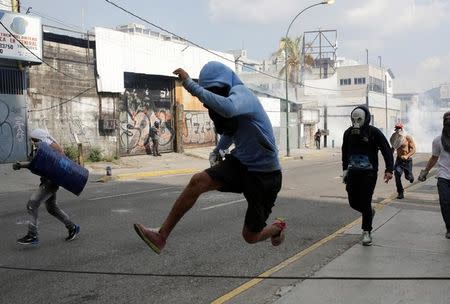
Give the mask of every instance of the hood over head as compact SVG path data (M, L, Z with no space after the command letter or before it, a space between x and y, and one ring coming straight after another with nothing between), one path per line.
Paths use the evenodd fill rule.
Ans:
M243 85L242 81L239 78L230 68L219 62L211 61L204 65L200 72L199 79L199 85L205 88L209 88L214 87L231 89L234 86L239 85Z
M350 117L352 117L353 112L358 109L362 109L364 111L365 115L364 122L362 126L359 128L364 128L368 126L369 126L371 120L371 116L370 112L366 106L357 106L356 108L352 110Z

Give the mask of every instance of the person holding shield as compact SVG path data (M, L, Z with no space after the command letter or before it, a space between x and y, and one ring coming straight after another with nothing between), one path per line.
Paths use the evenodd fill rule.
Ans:
M23 245L35 245L39 243L38 232L38 210L42 202L45 202L47 211L64 224L68 231L68 236L64 239L67 241L71 241L75 239L80 232L80 226L72 222L69 217L58 205L56 201L56 193L60 187L57 184L44 177L41 177L41 182L38 189L30 198L27 204L28 220L28 233L23 237L18 239L16 243ZM56 140L46 131L41 129L34 129L30 134L33 144L43 143L48 144L51 148L59 153L64 155L63 150ZM18 170L22 168L30 168L30 162L18 162L13 165L13 169Z

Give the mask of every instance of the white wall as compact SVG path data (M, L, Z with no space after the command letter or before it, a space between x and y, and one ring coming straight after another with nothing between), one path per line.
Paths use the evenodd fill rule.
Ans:
M133 35L105 28L95 27L96 44L97 68L99 76L98 83L98 88L100 92L105 92L122 93L124 90L124 72L129 72L176 77L172 73L175 69L180 67L186 70L192 78L198 78L200 71L204 64L210 61L218 61L228 66L235 71L234 56L231 54L213 51L209 52L194 46L170 41L165 41L145 36ZM212 54L214 53L222 57Z

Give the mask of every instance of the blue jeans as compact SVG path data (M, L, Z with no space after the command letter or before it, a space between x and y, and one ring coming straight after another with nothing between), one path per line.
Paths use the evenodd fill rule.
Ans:
M75 226L66 213L60 209L56 202L56 193L58 189L58 186L50 181L45 179L41 179L41 183L38 190L33 194L28 202L27 206L28 216L28 230L29 234L36 236L38 233L38 209L42 202L45 202L48 213L55 217L65 225L67 229L71 229Z
M411 182L415 181L414 180L412 169L413 164L412 159L405 160L398 158L397 158L395 162L394 168L394 172L397 191L399 193L403 193L404 191L401 180L401 177L404 172L405 175L405 179L406 179Z
M439 199L441 210L442 215L447 229L449 232L450 228L450 180L442 178L438 178L437 187L438 187Z

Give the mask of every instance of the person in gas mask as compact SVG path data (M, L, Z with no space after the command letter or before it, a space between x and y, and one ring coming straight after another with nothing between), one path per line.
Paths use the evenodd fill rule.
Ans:
M387 183L392 178L393 166L393 155L388 141L379 129L373 126L369 125L371 117L369 110L363 106L357 106L351 113L352 126L345 131L343 137L342 151L343 181L346 185L346 189L350 206L362 214L362 245L367 246L372 245L372 221L376 210L371 206L372 198L377 179L378 165L378 151L380 150L383 156L386 166L383 180Z
M412 184L414 180L414 178L412 170L413 164L412 156L415 154L416 150L415 143L411 135L407 134L404 130L404 126L401 122L397 122L395 126L395 130L390 138L390 142L394 151L396 151L397 155L394 166L394 173L396 185L397 193L397 199L404 199L404 189L401 181L401 177L404 172L406 178Z
M446 239L450 239L450 110L443 115L443 125L442 134L433 139L432 146L432 154L425 168L420 173L418 179L420 181L425 181L429 172L437 162L438 163L437 176L437 185L442 216L447 230L445 235Z
M286 225L285 221L277 218L271 225L266 223L281 187L282 175L272 126L267 114L256 96L245 86L234 72L222 63L212 61L206 64L200 72L198 84L191 79L186 71L180 68L174 71L187 91L198 98L208 109L210 116L214 123L217 133L222 134L219 141L213 152L217 156L220 150L225 150L234 143L235 148L227 155L223 161L216 163L217 157L211 158L212 166L205 170L192 176L191 180L177 199L168 215L159 230L152 230L141 224L134 224L135 231L142 240L153 250L159 254L165 246L170 233L181 219L193 206L201 194L208 191L217 190L224 192L243 193L248 203L247 209L242 230L242 236L247 243L256 243L270 238L273 246L278 246L283 242Z

